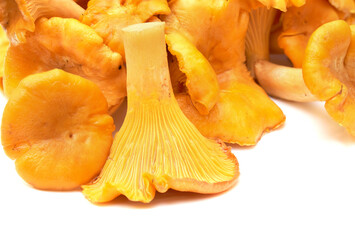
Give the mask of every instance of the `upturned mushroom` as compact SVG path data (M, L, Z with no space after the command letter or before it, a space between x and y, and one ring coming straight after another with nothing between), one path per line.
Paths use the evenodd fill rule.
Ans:
M237 159L221 141L214 141L203 137L195 127L183 114L175 98L170 81L164 35L164 23L159 22L132 25L124 30L124 45L126 53L127 67L127 114L120 130L115 136L110 155L100 175L92 184L83 186L83 193L91 202L107 202L122 194L132 201L150 202L154 197L156 191L164 193L170 188L181 191L186 191L202 193L215 193L223 191L231 187L238 178L239 172Z
M46 71L57 68L62 69L66 71L80 76L92 81L97 84L107 99L111 114L120 105L126 95L125 84L126 79L125 68L121 55L113 51L103 43L103 39L91 28L75 19L53 17L49 19L43 18L36 21L36 27L34 32L26 34L26 42L15 46L11 45L6 55L4 71L4 91L6 96L10 96L19 83L23 78L32 74Z
M310 91L322 101L325 101L325 108L331 117L342 126L346 128L351 135L355 136L355 25L349 26L345 21L337 20L323 25L316 30L310 37L305 53L305 58L303 64L303 76L306 84Z
M112 133L114 129L113 119L108 113L107 101L97 86L90 81L58 69L31 75L22 80L9 99L4 110L1 127L1 141L5 152L10 158L15 160L16 169L19 175L28 183L37 189L56 190L68 190L76 188L83 184L87 183L99 173L107 158L112 142Z
M264 132L278 127L284 122L285 118L281 110L253 80L245 65L245 37L249 19L250 2L235 0L219 2L215 1L199 1L177 0L169 3L172 13L162 19L167 23L166 31L168 47L171 54L176 56L180 69L185 75L186 86L189 82L188 91L176 92L176 97L182 110L189 119L199 130L205 136L212 138L218 138L226 142L235 143L242 145L255 145ZM199 82L193 83L188 72L198 68L199 64L195 64L187 57L183 58L178 55L186 56L185 47L176 48L177 44L183 44L190 49L194 48L201 53L199 57L202 61L210 64L217 77L219 89L215 88L213 75L201 74ZM217 98L211 98L207 109L211 109L207 115L201 113L195 106L192 92L198 92L205 93L209 87L212 91L217 92ZM181 75L177 73L171 77L173 82L181 81ZM191 64L194 68L183 68ZM171 38L172 34L179 37Z

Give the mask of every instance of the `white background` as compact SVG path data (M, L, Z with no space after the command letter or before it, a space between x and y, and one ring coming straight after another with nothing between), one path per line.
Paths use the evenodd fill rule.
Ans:
M166 194L158 194L151 204L129 202L123 195L107 205L95 205L86 200L79 191L67 192L50 192L35 190L22 181L15 171L14 162L6 157L1 148L0 155L0 239L98 239L102 240L117 239L283 239L355 239L355 138L350 136L344 129L336 124L327 114L322 103L311 103L305 104L276 101L286 115L286 123L281 129L267 133L255 147L243 147L233 146L233 150L239 161L241 174L238 184L225 193L214 195L202 195L190 193L181 193L169 190ZM1 114L5 104L5 100L2 96L0 100Z

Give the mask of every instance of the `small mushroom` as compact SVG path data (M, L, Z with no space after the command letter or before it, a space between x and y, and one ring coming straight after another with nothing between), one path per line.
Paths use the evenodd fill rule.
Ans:
M345 21L337 20L323 25L316 30L310 37L305 53L305 58L303 64L303 76L306 84L310 91L322 101L326 101L325 108L332 118L342 126L346 128L351 135L355 136L355 45L355 25L349 26Z
M35 28L35 24L36 20L42 17L55 17L72 18L79 19L84 11L81 7L72 0L50 0L52 1L44 0L2 0L0 4L0 24L7 30L7 34L12 44L17 44L26 41L26 31L33 32Z
M39 189L54 190L68 190L76 188L83 184L87 183L99 173L107 158L112 141L112 133L114 129L113 119L108 113L107 101L97 86L90 81L58 69L49 71L32 75L25 78L13 92L4 110L1 127L1 141L5 152L10 158L15 160L16 169L18 173L26 182Z
M162 19L167 23L166 29L167 33L177 33L183 36L196 48L209 63L217 76L219 88L219 95L216 102L207 115L201 114L195 106L193 97L189 95L189 91L177 93L176 97L183 112L205 137L218 138L226 142L235 143L242 145L255 145L264 132L278 127L284 122L285 117L280 109L267 95L261 87L256 84L245 66L245 37L248 25L250 7L244 1L234 0L219 2L210 0L202 1L177 0L169 2L172 13ZM205 89L204 81L205 75L201 75L201 80L193 84L188 88ZM176 73L178 80L172 75L172 82L180 81L180 75ZM177 57L180 67L187 64ZM187 69L179 68L188 77ZM168 40L169 50L171 44ZM181 55L187 53L180 51Z
M170 188L181 191L204 193L215 193L223 191L231 187L239 176L238 161L228 148L220 141L214 141L203 137L190 121L185 117L175 99L170 80L164 34L164 23L160 22L135 24L124 29L124 41L127 63L127 114L120 130L115 136L110 155L99 177L91 184L83 186L83 193L91 202L107 202L122 194L132 201L150 202L154 197L156 191L164 193Z
M111 114L120 105L126 95L125 85L126 77L122 58L119 54L114 52L103 43L103 39L91 28L75 19L67 19L54 17L50 19L42 18L37 21L35 32L26 34L26 42L16 46L11 45L7 53L5 61L4 78L4 91L6 96L10 96L21 80L25 77L32 74L46 71L57 68L62 69L66 71L83 77L96 83L104 94L108 102Z

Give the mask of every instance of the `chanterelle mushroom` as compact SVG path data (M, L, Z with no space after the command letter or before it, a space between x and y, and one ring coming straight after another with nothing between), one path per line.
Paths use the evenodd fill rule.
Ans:
M177 93L176 97L183 112L195 125L204 136L221 139L226 142L237 143L241 145L251 145L256 143L264 132L277 127L284 122L285 118L282 112L277 106L255 82L250 75L245 65L245 38L249 17L249 7L245 7L245 2L237 0L223 1L214 1L210 0L200 1L177 0L169 2L172 13L163 19L167 22L167 36L169 49L174 49L174 42L168 38L172 34L180 35L200 52L212 67L217 76L218 85L220 89L216 104L210 111L208 115L202 115L193 104L192 96L187 92ZM189 86L195 91L204 90L203 79L199 83ZM178 58L179 66L187 65L188 58ZM181 46L180 54L186 54ZM171 81L176 82L174 74ZM175 49L172 54L177 55ZM183 73L187 70L181 69ZM187 72L185 77L189 78ZM175 40L175 44L180 43Z
M5 95L10 96L21 80L26 76L56 68L62 69L73 74L79 75L96 83L103 93L108 101L110 112L114 111L120 104L126 95L125 83L126 79L122 57L113 51L103 43L103 39L91 28L75 19L67 19L54 17L50 19L42 18L37 21L35 32L26 34L26 42L15 46L10 46L5 59L4 80L4 87Z
M100 175L93 184L83 186L83 193L91 202L107 202L122 194L132 201L150 202L154 197L156 191L165 192L170 188L177 190L204 193L214 193L223 191L232 186L239 174L237 159L222 142L216 142L203 137L195 127L188 120L181 111L174 96L170 81L164 35L164 23L160 22L137 24L124 29L124 41L127 63L127 97L128 105L127 114L122 127L116 135L112 146L110 155Z
M341 20L337 20L323 25L316 30L311 36L305 52L305 58L303 64L303 74L305 82L310 91L322 101L326 101L325 106L326 110L333 118L337 122L348 130L351 135L355 136L355 25L350 26L345 22Z
M79 19L85 10L83 9L72 0L50 0L52 1L44 0L1 0L0 5L0 23L7 30L7 34L12 44L16 44L20 42L25 42L26 38L25 35L27 31L33 32L35 28L35 21L42 17L53 17L74 18Z
M309 38L313 31L324 23L339 19L339 11L332 6L327 0L313 0L305 2L307 3L300 7L290 7L282 17L282 29L278 41L279 45L292 62L295 68L288 67L270 63L267 57L260 57L256 61L252 61L251 67L254 67L256 79L263 88L271 95L288 100L300 102L305 102L318 100L310 92L303 81L301 68L304 56L304 52ZM264 34L264 31L259 31L259 33ZM266 45L264 49L269 49ZM250 48L251 53L254 48Z
M62 190L72 189L88 182L98 174L106 161L112 141L112 133L114 129L113 118L107 113L108 109L106 99L95 84L78 76L70 74L58 69L29 76L24 79L14 91L4 110L1 127L1 141L5 152L10 158L15 160L16 169L19 174L26 182L39 189Z

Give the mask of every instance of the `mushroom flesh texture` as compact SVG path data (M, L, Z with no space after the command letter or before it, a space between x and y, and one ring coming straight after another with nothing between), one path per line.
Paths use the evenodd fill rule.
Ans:
M122 194L132 201L150 202L154 197L156 191L164 193L170 188L181 191L188 191L202 193L215 193L223 191L231 187L235 182L239 174L237 159L223 143L205 138L183 114L175 98L170 81L164 35L164 23L159 22L132 25L124 30L124 41L127 63L127 98L128 104L127 113L122 127L115 136L110 155L100 175L92 184L83 186L83 193L91 202L107 202Z

